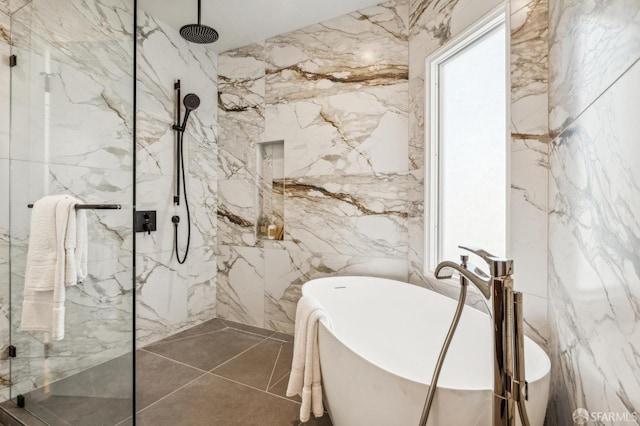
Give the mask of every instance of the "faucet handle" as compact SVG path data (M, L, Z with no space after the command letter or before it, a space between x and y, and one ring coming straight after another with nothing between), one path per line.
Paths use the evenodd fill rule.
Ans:
M459 248L470 252L478 256L484 260L489 267L491 276L494 277L513 275L513 260L496 256L481 248L470 246L461 246Z
M497 258L494 255L479 247L471 246L467 246L459 245L458 248L465 250L474 254L480 257L488 263L490 262L490 258Z

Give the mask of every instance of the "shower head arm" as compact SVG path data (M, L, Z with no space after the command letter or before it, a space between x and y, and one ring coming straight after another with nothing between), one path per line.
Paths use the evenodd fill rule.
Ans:
M201 0L198 0L197 17L198 26L199 25L201 25Z

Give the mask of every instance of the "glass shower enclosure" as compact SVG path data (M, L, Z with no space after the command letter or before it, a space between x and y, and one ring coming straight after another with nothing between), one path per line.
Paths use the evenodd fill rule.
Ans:
M10 359L10 398L47 424L114 425L131 418L134 404L134 251L133 216L135 193L134 107L135 29L135 0L32 0L11 15L11 51L16 63L11 68L11 123L9 161L10 326L10 340L16 356ZM68 194L80 200L86 208L88 235L88 276L83 282L66 287L64 333L63 340L54 340L48 332L23 330L22 323L26 262L31 230L31 205L45 195Z

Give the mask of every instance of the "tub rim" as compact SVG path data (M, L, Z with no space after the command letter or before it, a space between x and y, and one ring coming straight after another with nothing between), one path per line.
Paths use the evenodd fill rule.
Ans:
M306 282L302 285L301 290L303 296L312 297L305 293L305 285L322 281L324 281L359 278L357 279L369 279L374 278L380 283L385 281L385 285L392 285L391 282L412 286L422 290L430 292L439 297L448 299L456 302L456 300L436 291L406 282L392 279L372 276L354 275L344 275L333 277L325 277L313 279ZM406 376L390 370L366 358L357 352L340 337L336 335L327 323L325 319L320 319L321 325L350 352L365 362L389 374L420 385L431 386L431 377L428 378L429 383L420 381ZM525 341L529 341L534 346L534 350L538 351L544 355L544 368L540 368L540 373L534 374L532 379L527 381L529 384L541 381L550 375L551 368L551 364L549 356L543 348L529 337L525 335ZM444 385L438 383L437 388L455 391L465 390L466 391L488 391L493 392L493 387L455 387ZM490 319L489 315L479 310L472 306L466 305L465 309L472 309ZM321 301L317 299L315 300L321 305ZM527 358L525 352L525 368Z

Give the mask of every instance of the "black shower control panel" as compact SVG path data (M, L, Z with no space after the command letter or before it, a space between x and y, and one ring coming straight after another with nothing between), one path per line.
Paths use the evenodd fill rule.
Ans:
M144 232L149 234L157 229L156 226L157 222L156 217L156 211L136 211L135 232Z

